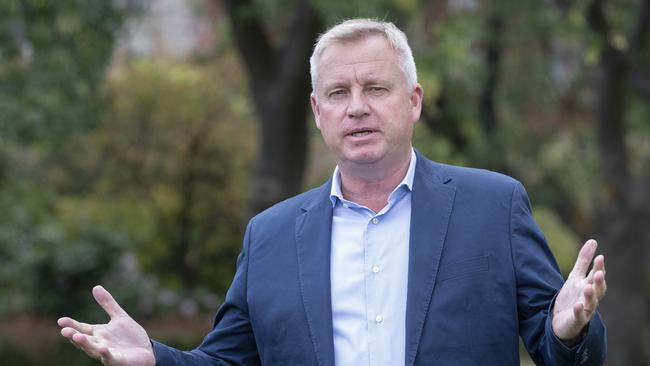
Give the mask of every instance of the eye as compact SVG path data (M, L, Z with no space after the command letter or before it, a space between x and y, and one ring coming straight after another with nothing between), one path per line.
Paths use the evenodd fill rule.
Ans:
M367 88L367 93L373 96L381 96L385 95L388 91L388 89L384 87L380 86L372 86Z
M340 99L344 97L348 94L348 91L345 89L334 89L327 94L329 98L338 99Z

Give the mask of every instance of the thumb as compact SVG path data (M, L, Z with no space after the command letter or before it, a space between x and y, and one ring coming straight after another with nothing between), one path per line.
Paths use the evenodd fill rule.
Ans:
M104 310L108 314L111 319L122 317L128 317L128 315L120 306L114 299L110 293L101 286L99 285L93 288L92 292L94 297L96 301Z

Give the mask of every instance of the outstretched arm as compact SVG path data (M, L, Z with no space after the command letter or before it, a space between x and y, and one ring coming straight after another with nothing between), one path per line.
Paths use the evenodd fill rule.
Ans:
M61 326L61 334L91 357L98 359L105 365L116 366L154 366L156 362L150 340L145 330L126 313L113 298L110 293L100 286L95 286L92 291L94 298L109 316L111 320L106 324L99 324L93 325L79 322L67 317L60 318L57 325Z

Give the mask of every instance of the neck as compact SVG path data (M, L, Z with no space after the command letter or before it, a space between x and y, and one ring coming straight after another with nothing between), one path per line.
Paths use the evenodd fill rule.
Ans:
M409 149L409 155L398 163L389 168L383 169L371 169L372 173L367 175L360 174L363 170L352 168L347 169L340 165L339 169L341 181L341 190L344 198L348 200L367 207L371 209L375 212L379 212L387 204L388 198L391 193L404 178L408 170L411 158L411 154Z

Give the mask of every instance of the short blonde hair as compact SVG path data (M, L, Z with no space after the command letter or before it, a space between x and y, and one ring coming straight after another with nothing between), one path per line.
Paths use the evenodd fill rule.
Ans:
M334 26L319 36L310 59L310 69L312 90L315 91L318 75L318 66L320 59L326 48L335 43L361 40L371 35L379 34L385 37L391 47L395 50L399 66L406 78L408 90L412 90L417 85L417 73L412 51L408 43L406 35L391 22L385 22L377 20L360 18L347 20Z

